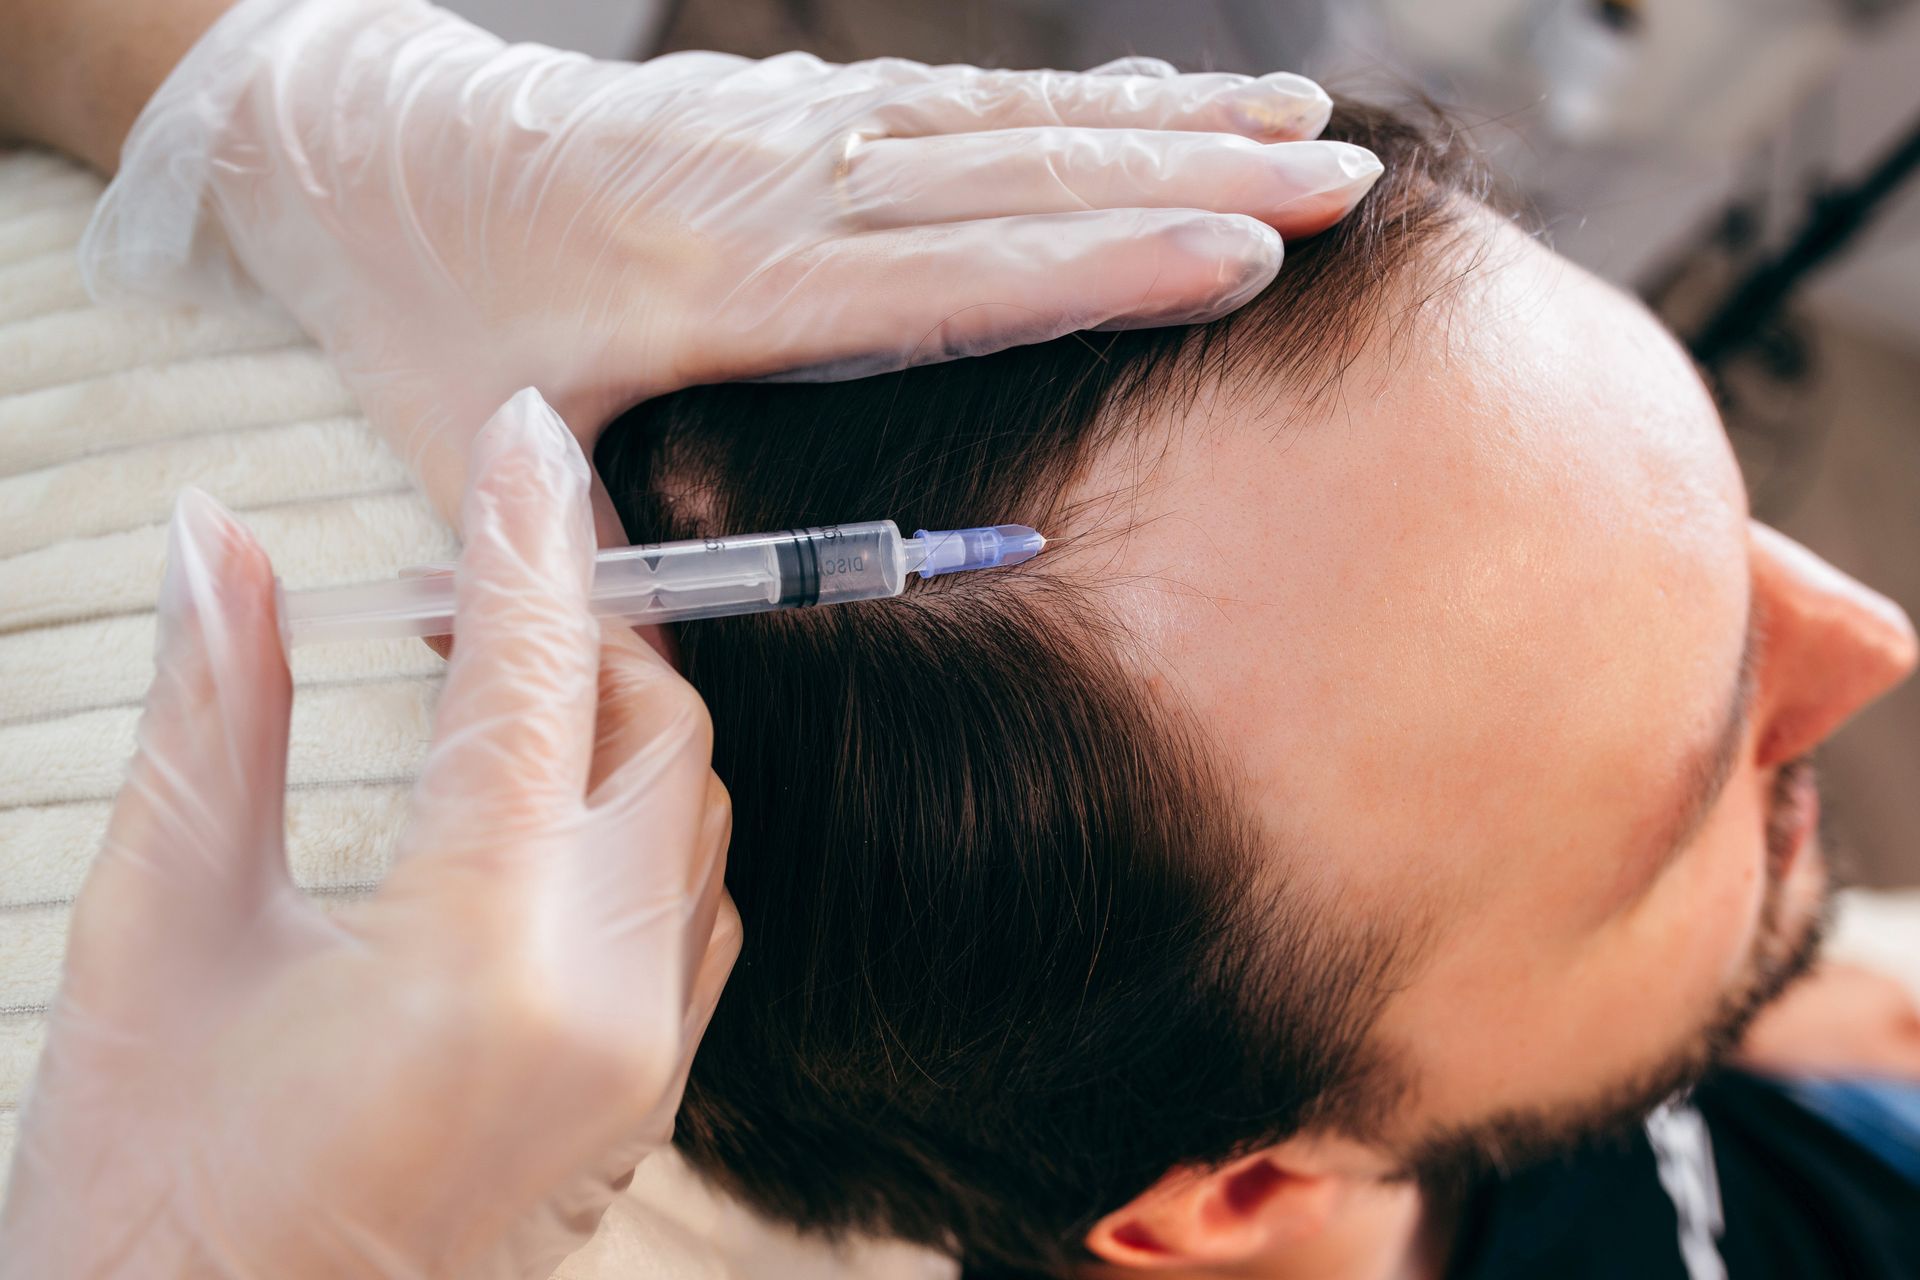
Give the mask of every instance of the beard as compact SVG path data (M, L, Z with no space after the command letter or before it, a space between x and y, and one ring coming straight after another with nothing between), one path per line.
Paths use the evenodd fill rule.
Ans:
M1804 756L1780 767L1770 797L1766 835L1766 881L1753 945L1740 977L1726 990L1713 1013L1689 1039L1659 1064L1587 1103L1545 1111L1515 1111L1429 1136L1404 1157L1403 1173L1436 1195L1449 1195L1477 1179L1547 1159L1588 1143L1629 1140L1656 1107L1686 1092L1733 1052L1756 1017L1814 965L1829 921L1833 886L1827 882L1816 909L1789 920L1787 889L1797 831L1792 815L1795 792L1813 785L1812 761ZM1824 842L1824 834L1804 852L1812 856Z

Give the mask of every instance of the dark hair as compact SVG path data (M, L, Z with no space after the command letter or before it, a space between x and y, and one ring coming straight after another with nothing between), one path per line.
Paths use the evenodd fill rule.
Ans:
M1175 1165L1214 1163L1323 1121L1371 1075L1365 1040L1402 938L1332 909L1282 873L1295 852L1260 847L1217 745L1129 669L1097 584L1050 572L1047 554L1019 570L915 582L905 599L702 622L680 629L683 668L714 714L716 770L732 790L736 817L727 881L745 922L745 947L693 1066L674 1141L694 1166L763 1212L808 1229L894 1235L950 1251L980 1275L1052 1272L1083 1258L1084 1231ZM696 388L632 409L606 432L595 457L631 538L646 540L894 517L906 529L1017 522L1083 539L1101 531L1063 497L1091 461L1207 382L1253 376L1312 398L1429 285L1414 272L1478 190L1472 165L1451 137L1378 110L1341 108L1326 134L1373 147L1387 171L1357 212L1331 231L1294 247L1276 283L1240 313L1206 326L1093 335L841 384L749 384Z

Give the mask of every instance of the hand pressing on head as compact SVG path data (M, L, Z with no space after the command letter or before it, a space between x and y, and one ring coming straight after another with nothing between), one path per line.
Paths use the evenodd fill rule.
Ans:
M620 407L690 384L771 375L850 376L984 352L1082 329L1175 324L1215 318L1253 297L1279 270L1283 238L1315 232L1346 214L1381 170L1367 150L1316 140L1331 105L1318 86L1297 76L1178 75L1163 62L1134 58L1089 74L985 71L888 59L839 67L799 53L762 61L690 52L632 65L504 42L421 0L246 0L210 29L162 85L134 126L82 253L94 291L229 302L263 291L326 346L372 418L452 516L474 425L516 387L538 386L586 445Z

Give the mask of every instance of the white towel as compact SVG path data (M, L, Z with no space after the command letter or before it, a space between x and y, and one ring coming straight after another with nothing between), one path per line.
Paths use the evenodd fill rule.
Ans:
M259 535L290 588L371 579L409 562L449 558L458 546L363 420L325 360L290 325L182 310L94 308L84 299L73 251L99 189L98 179L48 155L0 154L0 1166L11 1149L19 1101L44 1035L44 1014L57 985L71 903L103 834L110 800L120 785L152 664L153 612L172 501L183 484L199 484L239 513ZM296 699L290 758L289 843L295 879L329 897L346 898L380 879L428 733L440 662L416 642L317 648L295 654Z
M240 515L260 538L289 589L375 579L407 564L452 559L458 544L367 425L323 356L289 325L185 310L95 308L84 298L73 251L101 184L65 161L37 153L0 151L0 1188L13 1147L19 1106L45 1035L45 1013L57 986L70 911L121 782L152 666L154 611L172 502L183 484L199 485ZM287 818L290 863L296 881L330 902L353 901L381 879L427 739L441 662L417 641L310 647L295 652ZM899 1246L856 1246L840 1252L798 1240L709 1191L669 1152L650 1160L590 1246L561 1269L564 1280L728 1280L752 1276L926 1279L950 1274L947 1264Z

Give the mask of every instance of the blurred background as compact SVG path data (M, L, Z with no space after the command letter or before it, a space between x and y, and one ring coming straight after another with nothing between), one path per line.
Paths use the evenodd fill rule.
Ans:
M1715 382L1760 515L1920 615L1920 173L1920 4L1910 0L541 0L452 0L453 6L500 33L619 58L701 47L761 56L798 48L838 61L889 54L992 66L1081 68L1130 52L1162 56L1187 69L1300 70L1341 91L1388 98L1422 91L1452 108L1536 210L1554 248L1645 298L1680 333ZM1862 714L1823 754L1837 855L1855 883L1920 886L1920 681Z

